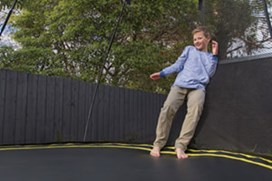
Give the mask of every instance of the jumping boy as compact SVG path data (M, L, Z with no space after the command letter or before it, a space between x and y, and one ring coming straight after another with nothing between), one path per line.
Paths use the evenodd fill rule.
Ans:
M211 35L205 26L200 26L192 31L194 46L186 46L184 50L175 63L163 69L162 71L151 74L150 77L153 81L173 73L178 73L174 83L162 108L159 116L156 131L156 138L153 144L153 148L150 153L151 156L156 157L160 157L160 150L166 145L173 119L175 114L186 98L187 98L187 112L179 136L175 142L175 149L178 159L183 159L189 157L184 153L195 132L196 127L201 115L203 108L205 97L205 86L209 83L209 79L213 76L216 70L218 59L217 57L218 53L218 43L211 39ZM212 53L208 52L208 46L210 41L212 45Z

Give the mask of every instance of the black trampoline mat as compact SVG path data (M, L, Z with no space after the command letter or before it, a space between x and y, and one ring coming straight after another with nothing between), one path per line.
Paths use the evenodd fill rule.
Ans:
M101 147L73 147L61 148L18 149L0 150L0 170L1 180L6 181L16 181L20 180L31 181L79 181L83 180L100 181L116 180L120 181L124 180L129 181L143 181L148 180L164 181L171 180L198 181L242 181L246 180L251 181L272 181L272 170L267 168L237 160L210 156L190 156L188 159L182 160L177 159L174 155L163 154L160 158L154 158L150 156L148 151L135 149L129 149L110 147Z

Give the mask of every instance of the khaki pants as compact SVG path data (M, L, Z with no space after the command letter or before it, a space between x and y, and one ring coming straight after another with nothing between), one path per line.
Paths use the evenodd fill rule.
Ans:
M176 86L172 87L164 104L161 110L158 121L156 132L156 139L154 142L154 146L162 148L166 145L174 116L181 105L183 104L187 95L187 113L184 120L179 136L176 140L175 144L175 148L181 148L185 151L187 147L195 132L196 127L203 109L205 98L205 91L198 89L191 89L181 88Z

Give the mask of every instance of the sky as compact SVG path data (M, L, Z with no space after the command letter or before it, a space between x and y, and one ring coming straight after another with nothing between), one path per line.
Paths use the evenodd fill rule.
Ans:
M10 24L7 24L0 38L0 47L3 46L9 46L14 48L15 49L19 48L19 44L12 38L12 32L14 32L14 28L12 28ZM8 12L8 10L4 10L0 12L0 30L1 30L7 16Z

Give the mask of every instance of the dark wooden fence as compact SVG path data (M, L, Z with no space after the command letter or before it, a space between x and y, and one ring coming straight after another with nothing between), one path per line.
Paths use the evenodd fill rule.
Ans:
M223 149L247 152L271 153L272 149L272 75L272 58L259 58L261 59L234 63L220 64L216 73L207 89L207 95L203 114L195 135L190 146L198 148ZM80 81L65 78L44 76L6 70L0 70L0 145L57 143L70 142L82 142L88 114L94 91L96 85ZM85 142L119 142L142 143L152 143L155 136L155 132L158 115L166 96L152 93L100 85L96 99ZM179 111L173 123L171 134L168 144L173 144L179 132L186 109L186 104Z
M24 144L60 142L82 142L88 114L94 91L96 85L80 81L65 78L44 76L6 70L0 70L0 144ZM166 96L161 95L126 89L100 85L94 106L93 113L89 123L86 141L127 141L142 142L151 141L154 137L154 132L156 125L156 121L160 108Z

